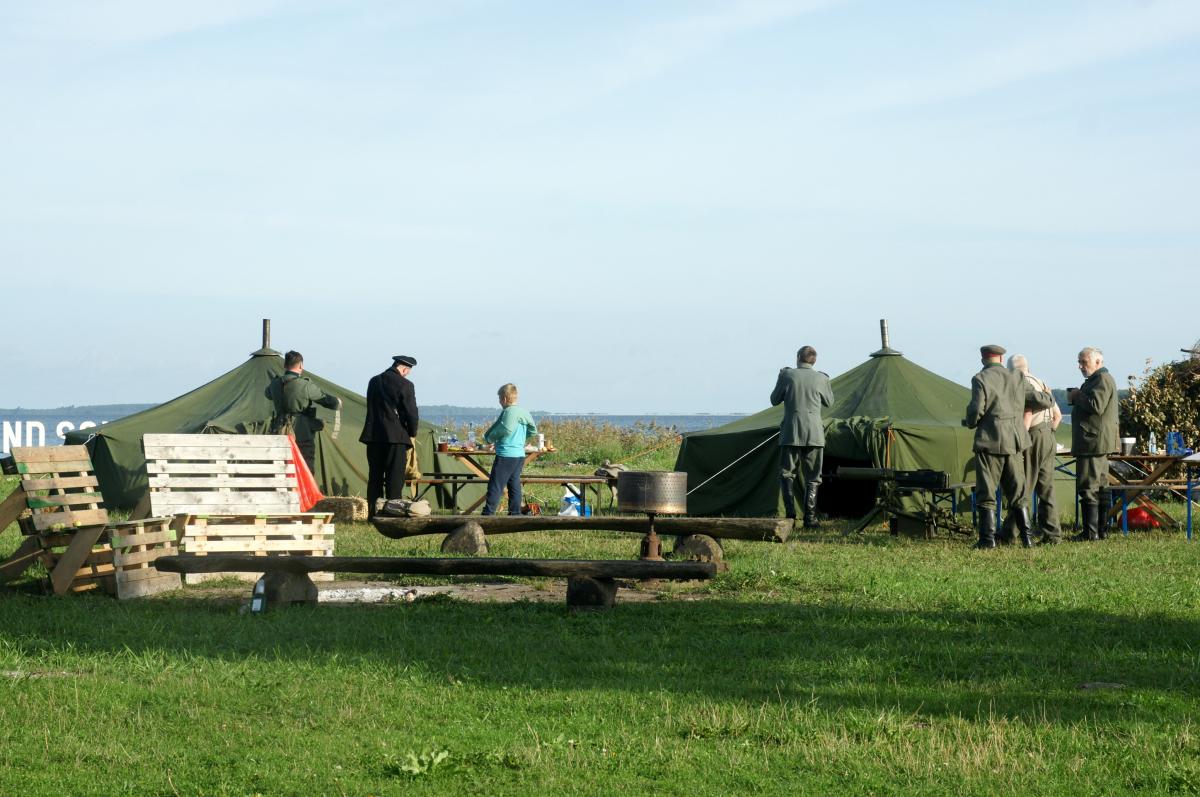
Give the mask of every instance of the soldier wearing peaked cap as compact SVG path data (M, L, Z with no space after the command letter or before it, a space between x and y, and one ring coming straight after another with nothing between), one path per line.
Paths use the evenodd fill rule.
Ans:
M1006 350L997 344L980 347L982 370L972 378L972 392L963 425L976 430L973 449L976 455L976 498L978 510L979 539L975 547L981 549L996 548L996 487L1000 486L1014 518L1024 546L1031 547L1030 521L1026 504L1026 486L1022 453L1030 446L1030 438L1023 421L1025 409L1049 409L1054 403L1049 393L1036 390L1017 373L1011 372L1003 366L1001 359Z
M374 516L378 500L382 497L389 499L402 497L404 484L407 451L418 431L418 410L415 398L415 387L407 378L417 359L407 355L397 355L392 358L392 366L369 381L366 396L367 403L365 424L359 440L367 446L368 468L367 500L369 516Z

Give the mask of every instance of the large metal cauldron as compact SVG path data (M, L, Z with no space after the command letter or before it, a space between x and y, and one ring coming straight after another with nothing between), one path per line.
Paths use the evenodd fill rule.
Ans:
M683 472L649 472L623 471L618 473L617 495L619 511L624 512L641 512L655 514L687 514L687 474Z

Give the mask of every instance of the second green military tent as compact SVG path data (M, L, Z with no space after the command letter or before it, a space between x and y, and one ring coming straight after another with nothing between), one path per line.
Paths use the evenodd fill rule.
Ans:
M826 472L838 464L911 470L926 468L947 472L951 482L966 482L974 480L973 432L961 425L971 391L914 363L895 351L885 347L855 368L831 380L835 402L823 412L826 435ZM779 502L777 434L784 407L776 406L718 428L685 435L675 469L688 472L688 510L691 515L771 516L778 513ZM822 508L835 489L822 488Z
M266 348L254 352L246 362L196 389L163 404L102 426L67 432L67 445L88 444L101 489L109 506L131 508L147 492L147 478L141 438L146 433L183 433L266 434L274 410L264 391L272 379L283 372L283 360L279 353ZM305 370L305 375L327 393L342 399L341 427L334 436L334 411L318 407L318 416L326 422L326 429L318 435L315 457L317 482L325 496L365 495L367 472L365 446L357 440L364 423L366 408L365 397ZM422 471L465 473L464 467L451 457L435 454L435 437L441 428L422 421L415 444ZM480 486L462 489L459 501L470 501L482 494ZM439 504L447 500L445 495L439 495Z

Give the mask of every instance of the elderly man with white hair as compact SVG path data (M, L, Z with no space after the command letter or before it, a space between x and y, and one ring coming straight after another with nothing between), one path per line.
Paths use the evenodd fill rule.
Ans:
M1030 435L1031 443L1024 453L1024 467L1026 478L1026 497L1036 495L1037 507L1035 533L1041 536L1041 544L1057 544L1061 542L1061 531L1055 506L1054 483L1056 443L1055 432L1064 416L1056 403L1049 408L1024 411L1024 424ZM1050 387L1040 379L1030 373L1027 358L1019 353L1009 357L1007 362L1009 370L1022 376L1027 385L1041 393L1051 393ZM1011 523L1006 525L1007 537L1012 540Z
M1072 407L1072 452L1076 457L1076 491L1079 498L1083 529L1073 540L1079 542L1106 538L1109 476L1108 455L1119 450L1117 387L1115 381L1103 363L1103 354L1098 348L1088 347L1079 352L1077 363L1085 379L1080 388L1068 390L1068 400Z

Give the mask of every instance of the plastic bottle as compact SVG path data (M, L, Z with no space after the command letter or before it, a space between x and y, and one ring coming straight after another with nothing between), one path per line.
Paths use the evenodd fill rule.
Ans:
M469 424L468 437L468 445L473 446L477 443L476 437L476 433L474 421Z
M1158 453L1157 442L1155 433L1153 431L1149 433L1148 444L1148 453L1153 455Z

